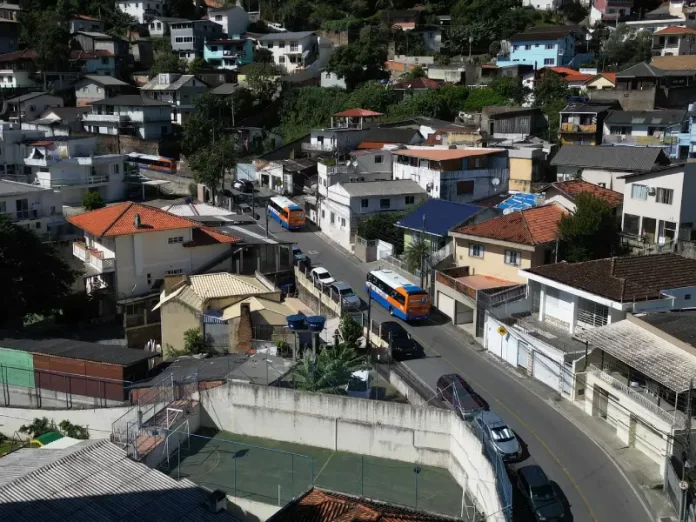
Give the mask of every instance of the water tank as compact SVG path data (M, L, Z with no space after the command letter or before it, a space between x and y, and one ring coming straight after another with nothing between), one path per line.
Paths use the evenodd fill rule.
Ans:
M306 319L308 318L303 314L297 314L295 315L291 315L286 317L288 328L295 331L302 330L306 330L307 328Z
M324 328L325 322L326 320L324 316L311 316L306 318L306 321L308 329L313 332L321 332Z

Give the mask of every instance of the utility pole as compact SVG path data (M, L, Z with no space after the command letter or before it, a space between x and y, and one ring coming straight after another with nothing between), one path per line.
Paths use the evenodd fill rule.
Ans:
M368 298L367 321L367 327L368 329L366 339L366 348L369 357L371 344L370 340L371 332L371 304L372 302L371 291L368 286Z
M425 278L425 253L424 248L425 244L425 234L426 218L426 214L423 215L421 236L420 240L423 248L421 249L420 258L421 256L420 263L420 284L421 288L424 288Z
M265 228L265 235L267 239L269 236L269 224L268 207L268 203L266 203L266 208L265 217L266 221Z
M682 481L689 483L689 478L687 471L690 467L689 459L691 455L691 427L693 379L690 379L689 389L687 397L685 428L686 437L682 453ZM690 487L686 487L686 491L682 491L681 510L679 514L679 520L682 522L686 520L687 510L687 493Z

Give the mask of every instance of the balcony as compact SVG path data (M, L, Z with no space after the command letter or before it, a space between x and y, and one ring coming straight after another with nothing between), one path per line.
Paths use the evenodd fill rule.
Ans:
M87 247L85 243L81 242L73 242L73 255L90 267L97 271L98 274L116 271L115 270L115 257L106 257L105 253L97 249Z
M130 117L126 115L116 114L105 114L91 113L87 113L83 115L83 121L88 122L105 122L122 123L126 123L130 121Z
M566 122L561 124L561 132L574 133L582 133L593 134L597 132L597 124L582 124L570 123Z
M83 177L65 178L54 178L50 176L50 173L40 172L37 175L38 185L45 188L75 187L86 186L96 186L109 183L110 179L110 175L96 175ZM48 176L40 176L43 174L48 174Z
M335 152L337 149L336 145L332 143L302 143L301 147L303 151L331 152Z
M679 141L679 136L645 136L625 135L611 134L603 136L603 142L613 144L615 143L640 146L670 146L677 145Z
M620 393L641 407L647 410L669 425L673 425L678 428L685 425L686 417L684 413L675 409L674 405L660 398L658 391L651 381L641 384L629 380L630 375L613 366L605 366L604 371L592 363L588 369L588 373L596 377L611 387L613 391Z
M42 217L37 210L21 210L23 211L7 212L3 213L3 215L6 215L11 221L34 220L38 219Z

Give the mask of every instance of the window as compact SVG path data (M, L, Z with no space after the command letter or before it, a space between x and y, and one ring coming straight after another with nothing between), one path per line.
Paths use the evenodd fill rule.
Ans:
M148 273L147 276L147 283L149 286L152 285L152 277L150 273Z
M183 269L170 269L165 272L166 275L178 275L183 273Z
M469 246L469 257L482 258L483 258L484 254L484 246L481 244L470 243Z
M215 21L217 22L222 21L222 16L220 15L216 15L215 17Z
M631 198L634 199L647 200L648 192L648 188L646 185L634 184L633 183L631 191Z
M520 262L520 254L518 251L506 250L505 253L505 264L516 266L519 266Z
M636 215L624 214L623 233L626 234L635 236L639 236L640 221L640 217Z
M346 226L346 220L345 218L341 218L341 228L345 228Z
M391 204L391 202L389 198L382 198L384 199L380 199L380 209L389 209Z
M117 164L115 164L111 167L113 167L113 174L119 174L120 168L121 167Z
M330 222L333 226L335 223L335 215L332 211L330 214Z
M322 209L321 213L321 217L324 218L325 218L325 210Z
M368 199L361 199L361 208L368 208L369 204L369 203Z
M377 164L382 164L384 159L383 155L375 155L374 158L374 163Z
M552 49L554 48L554 44L546 44L545 48L548 49Z
M671 205L673 201L673 189L657 188L656 195L656 202L659 203Z
M329 80L330 78L331 80L331 74L332 73L329 72L325 73L325 79Z
M467 180L465 181L458 181L456 186L457 188L457 195L470 194L474 193L475 180Z
M0 201L0 214L3 214L7 212L6 208L7 210L6 202L2 201Z
M299 46L297 42L291 42L290 47L290 51L293 52L298 52L299 48Z
M415 196L411 195L405 197L405 204L407 205L411 205L415 203Z
M527 45L525 45L524 48L526 50L531 50L531 45L529 44Z
M284 64L285 62L285 56L280 56L279 55L278 60L280 64Z
M545 59L544 60L544 65L553 65L554 63L554 59L552 58L547 58Z
M183 236L175 236L177 237L172 237L168 238L168 244L172 244L183 243Z
M41 227L41 222L39 221L38 220L35 224L35 228L38 229L42 228Z

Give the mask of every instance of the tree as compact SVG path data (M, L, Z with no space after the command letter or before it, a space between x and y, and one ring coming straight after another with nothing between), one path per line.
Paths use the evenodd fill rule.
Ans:
M228 101L207 92L196 101L194 110L184 122L181 143L182 151L187 157L210 146L212 142L223 137L227 129L232 128L232 108Z
M73 424L67 420L62 420L59 425L60 431L64 436L73 438L83 440L89 439L89 433L87 428L79 425Z
M423 78L427 76L425 69L421 65L417 65L402 76L402 80L413 80L419 78Z
M29 436L34 439L50 432L57 432L58 428L53 420L49 421L47 417L36 418L29 424L20 426L19 433L30 435Z
M254 63L273 63L273 52L266 48L260 47L255 50L254 55Z
M6 215L0 215L0 287L2 291L0 298L0 327L20 328L25 317L30 314L49 315L60 309L63 299L70 294L72 285L77 275L66 263L52 246L41 241L38 235L26 228L14 225Z
M557 138L560 119L559 113L567 104L568 98L571 94L566 84L557 74L546 72L543 77L541 82L537 82L534 93L534 105L542 109L542 111L548 118L548 134L549 142Z
M561 244L561 259L571 262L579 262L609 257L617 252L619 235L616 219L610 206L603 200L590 194L579 194L575 199L575 212L562 217L558 225L558 233Z
M200 16L197 12L195 3L188 0L168 0L163 3L164 12L165 16L176 18L188 19L188 20L200 18Z
M422 33L408 31L404 31L401 29L393 30L392 39L395 45L395 50L397 55L422 56L426 54L424 38Z
M201 328L193 328L185 331L184 334L184 350L189 354L195 354L204 353L208 347Z
M386 78L384 67L387 57L387 44L388 36L378 28L367 26L361 30L359 39L347 45L338 47L329 57L326 69L344 79L348 90L352 90L360 84L370 80L380 80Z
M522 80L520 77L501 76L493 79L488 85L487 87L514 104L522 104L529 93L527 88L523 87Z
M238 145L235 137L225 137L206 146L189 158L189 166L193 170L195 180L199 183L205 184L212 193L214 201L217 193L222 187L226 172L229 172L236 165Z
M422 264L425 259L431 252L431 245L419 234L414 237L404 251L404 260L406 261L409 272L414 273L416 269L422 269Z
M347 346L355 348L358 346L358 341L363 335L363 329L349 314L344 314L341 318L340 324L339 326L342 342Z
M613 31L604 43L603 47L597 59L600 70L623 70L636 64L642 62L649 62L652 57L652 33L645 31L632 32L630 28L624 24L619 24L615 31Z
M187 62L181 59L175 54L171 52L164 52L160 53L156 53L153 62L150 73L152 77L162 73L185 73L187 68Z
M357 354L354 348L344 344L335 347L326 347L317 354L316 361L312 361L306 352L301 362L295 369L294 375L296 386L302 390L321 393L341 393L341 387L347 384L353 372L365 367L365 358Z
M376 214L360 221L357 228L357 235L362 238L368 240L375 240L379 239L393 244L395 248L395 253L400 253L403 248L403 230L395 226L395 223L406 214L399 212L383 212L385 213Z
M483 88L479 89L473 89L463 104L462 110L466 112L480 112L484 107L492 105L506 105L509 101L509 99L490 88Z
M82 205L86 211L91 211L102 208L106 206L99 192L94 192L90 191L85 193L82 199Z
M186 67L188 74L196 75L207 69L211 68L210 64L203 58L199 57L196 57L188 63Z
M578 0L566 0L562 5L561 12L566 19L570 22L574 23L578 23L587 17L589 13L587 8Z
M65 68L64 64L67 63L70 55L70 37L68 29L68 21L65 15L57 10L47 10L40 14L38 18L38 29L41 33L36 35L31 44L36 53L36 58L35 62L38 69L42 73L61 70Z
M246 82L247 86L261 103L265 104L271 101L277 96L280 86L280 71L276 65L269 63L253 63L245 70Z

